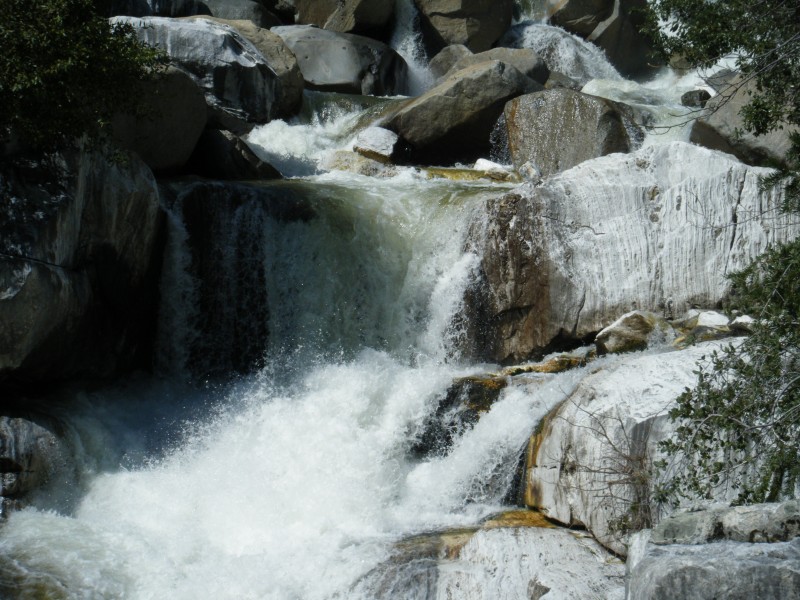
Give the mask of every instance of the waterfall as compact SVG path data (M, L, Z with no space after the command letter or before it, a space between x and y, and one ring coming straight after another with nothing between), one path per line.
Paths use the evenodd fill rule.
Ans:
M433 85L434 79L428 68L420 30L419 31L418 13L413 0L396 0L395 11L395 27L391 39L391 45L405 60L409 67L409 90L408 95L416 96L421 94Z
M483 259L472 236L489 228L486 201L513 189L514 183L433 179L422 169L394 165L378 178L325 169L331 156L352 150L356 135L399 100L306 91L301 114L254 128L245 139L255 153L281 170L285 180L264 182L169 181L161 184L167 234L162 273L157 375L137 375L106 388L66 389L53 401L73 451L73 466L4 523L0 540L0 597L87 599L339 600L540 597L564 578L586 597L619 598L623 587L608 588L599 567L575 575L561 569L545 584L531 575L585 555L601 565L599 547L571 532L533 529L482 529L485 520L504 509L521 450L542 418L574 392L587 371L502 377L502 391L474 425L453 427L446 445L427 454L414 451L456 382L501 370L498 365L471 364L465 351L467 290L479 280ZM624 81L597 48L564 31L525 19L500 44L536 49L553 69L573 78L589 93L631 103L658 124L686 118L679 94L699 82L667 73L643 85ZM413 95L430 87L413 0L399 0L392 44L410 65ZM406 550L448 527L468 536L456 561ZM498 129L492 136L494 158L509 163L507 144ZM600 357L591 368L600 371L625 357ZM522 17L535 16L536 2L524 2ZM676 127L668 134L679 140L686 132ZM630 161L629 154L605 159Z

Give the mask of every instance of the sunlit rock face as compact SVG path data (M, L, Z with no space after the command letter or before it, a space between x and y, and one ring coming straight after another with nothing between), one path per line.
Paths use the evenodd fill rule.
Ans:
M544 177L566 170L589 159L617 152L627 152L635 148L642 135L633 122L631 111L625 105L601 98L562 88L525 95L511 100L504 109L510 152L515 165L519 170L525 163L531 163Z
M576 390L545 418L529 444L524 487L526 505L540 510L550 518L567 525L585 527L605 546L624 555L627 550L626 530L650 526L659 515L650 512L649 498L652 484L645 475L649 473L651 460L657 455L658 441L666 438L672 430L667 412L680 392L695 381L696 361L707 348L638 357L606 367L596 365L593 373L583 379Z
M544 85L548 79L550 72L542 58L532 49L495 48L476 54L467 54L462 56L448 68L448 73L453 72L478 64L494 60L498 60L515 67L522 73L537 82ZM446 59L448 55L459 52L458 48L465 48L462 46L449 46L453 51L449 52L441 51L446 54L439 62L446 64Z
M158 17L133 18L129 17L115 17L112 22L130 24L135 30L140 41L163 49L176 64L191 75L204 92L212 124L238 132L247 131L253 124L268 122L273 116L276 99L277 76L267 61L254 45L230 27L206 20L180 20Z
M450 44L463 44L475 53L488 50L505 32L511 24L513 5L512 0L414 0L420 12L423 29L429 45L438 50Z
M370 95L392 95L405 93L408 67L402 57L386 44L363 36L326 30L307 26L286 26L273 29L284 41L295 55L307 87L314 90Z
M481 275L471 291L470 312L483 317L484 326L475 336L480 356L503 362L519 361L555 346L586 340L627 312L636 309L679 315L692 306L714 307L724 300L730 288L726 275L744 267L770 244L792 239L798 231L796 218L778 213L781 192L759 190L759 177L769 171L744 165L727 155L679 142L648 147L631 154L614 154L586 162L536 185L528 185L487 203L487 220L474 223L472 243L482 257Z
M73 152L34 162L23 161L6 165L0 174L1 187L0 204L4 216L0 230L0 379L50 381L82 376L109 376L134 363L149 347L157 298L158 242L161 223L159 198L152 172L135 155L126 154L114 161L102 152Z
M249 20L226 20L213 17L202 16L195 18L208 20L232 27L258 49L278 79L276 89L276 99L273 108L273 118L285 118L294 114L299 110L303 95L304 81L295 55L278 35L269 29L258 26Z

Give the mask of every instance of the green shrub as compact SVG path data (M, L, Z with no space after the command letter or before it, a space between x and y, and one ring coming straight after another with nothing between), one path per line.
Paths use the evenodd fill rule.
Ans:
M141 82L152 77L167 62L163 54L137 41L130 26L122 24L111 25L103 15L103 7L95 0L2 0L0 11L0 136L7 140L13 136L24 146L38 150L49 150L86 135L90 139L96 139L106 133L110 118L117 111L136 111Z
M717 486L733 483L741 488L740 502L765 502L793 496L800 472L800 240L767 251L742 272L732 275L735 305L741 310L756 317L752 333L736 347L732 345L710 355L700 367L697 387L684 391L671 415L679 424L675 438L663 444L668 453L685 461L678 476L670 482L674 491L688 497L709 497Z

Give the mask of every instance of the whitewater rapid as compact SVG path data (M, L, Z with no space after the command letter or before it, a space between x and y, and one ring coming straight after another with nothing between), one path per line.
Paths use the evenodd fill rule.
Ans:
M396 543L409 535L451 527L468 527L503 509L520 450L538 421L576 386L581 372L533 378L508 387L487 414L443 451L419 459L409 452L455 379L497 368L467 363L461 353L464 334L456 317L463 311L464 291L474 279L481 257L468 249L469 224L481 223L484 200L512 188L506 184L431 179L424 171L403 167L384 179L323 170L329 154L350 148L367 115L385 101L307 93L305 115L290 122L276 121L253 131L247 139L255 151L275 165L290 180L263 184L267 194L294 194L307 199L314 218L288 222L277 219L258 201L244 203L233 211L213 244L222 274L235 274L242 247L248 245L247 258L263 266L269 337L263 341L264 369L226 381L206 379L192 372L192 349L198 342L197 284L190 271L192 257L185 217L180 202L167 207L168 232L159 329L159 376L122 382L112 388L63 392L57 403L73 450L73 464L25 509L11 514L0 536L0 593L12 590L21 598L111 599L316 599L374 597L364 578L392 555ZM553 45L563 34L531 29L519 38L522 44L557 53L568 75L585 74L588 90L617 99L643 98L642 105L661 106L676 85L626 86L602 57L583 47ZM411 64L417 92L433 84L419 64L415 28L399 29L393 42ZM218 290L220 307L237 302L232 280ZM231 341L222 332L201 342L221 349ZM424 590L411 587L406 597L423 597ZM647 89L664 92L646 100ZM441 585L458 588L453 577Z

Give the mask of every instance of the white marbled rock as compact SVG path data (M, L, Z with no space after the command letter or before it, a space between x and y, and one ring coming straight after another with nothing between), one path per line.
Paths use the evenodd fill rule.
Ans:
M632 527L647 525L647 519L659 515L630 512L635 505L647 509L653 482L645 478L653 459L658 457L658 443L671 435L674 426L667 414L680 392L696 383L695 369L698 359L718 347L713 341L681 350L619 357L596 363L593 372L584 378L573 393L546 417L538 434L531 439L525 485L525 503L544 512L550 518L568 525L583 525L605 546L621 554L626 554L628 542L625 532L616 529L627 520L641 518L641 523L630 523Z
M728 155L684 143L676 142L642 149L632 154L614 154L594 159L545 180L540 186L527 185L489 203L487 220L475 224L472 244L482 256L482 275L471 310L482 311L489 323L477 345L483 358L504 362L520 361L545 349L557 339L585 340L631 310L681 314L693 306L716 306L731 290L727 274L743 268L771 244L793 239L799 231L797 217L780 213L782 191L760 191L759 180L768 170L744 165Z

